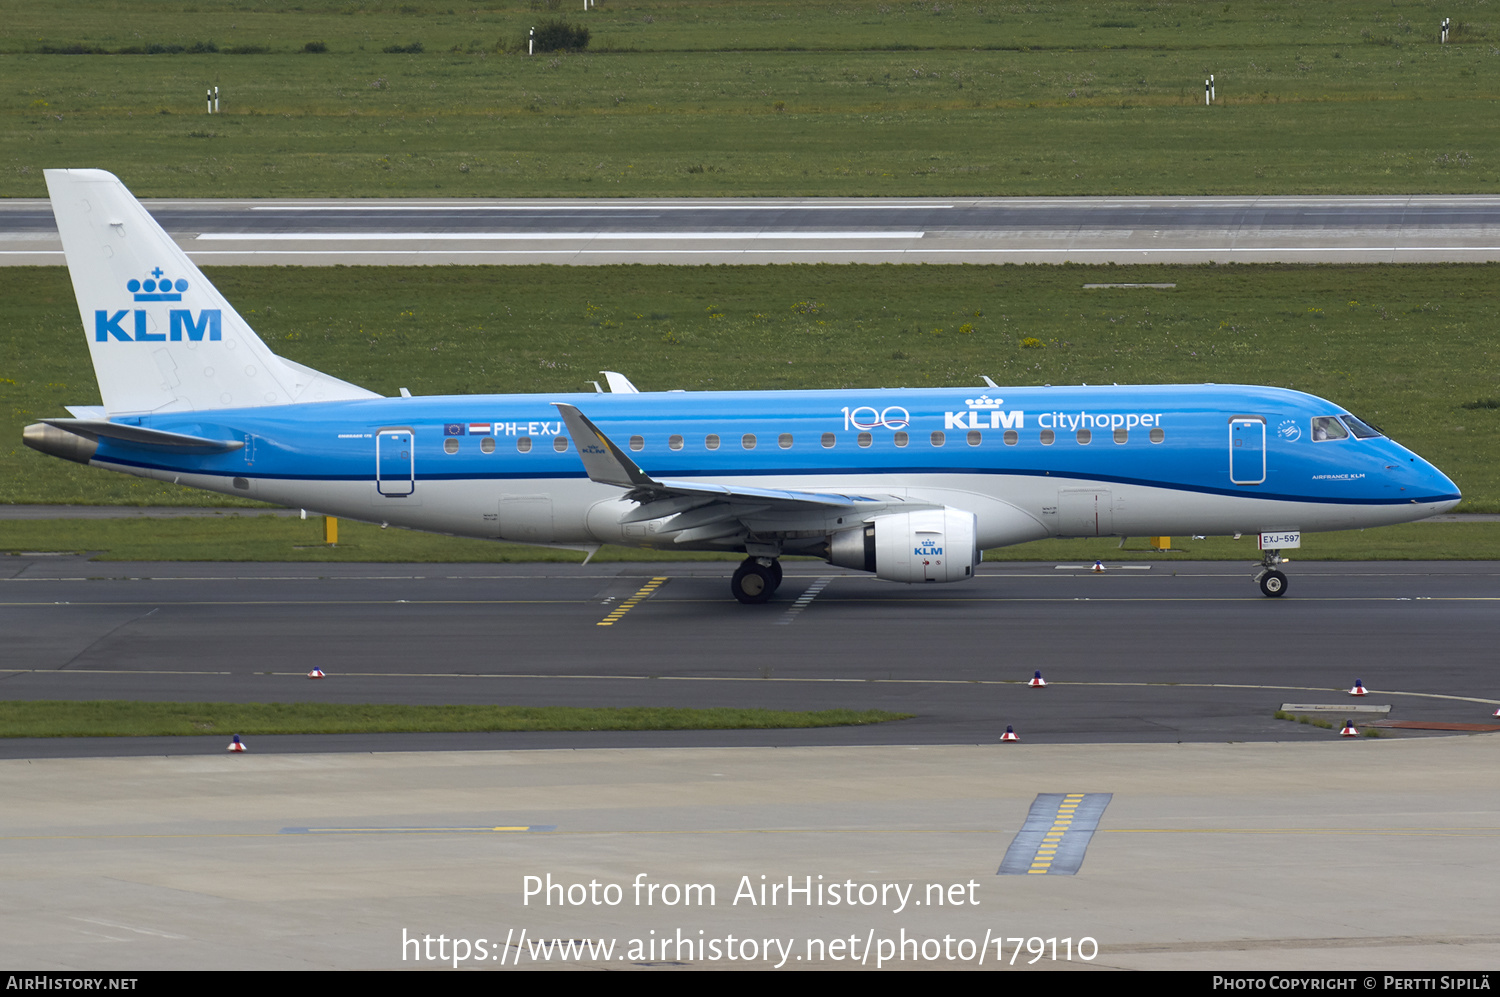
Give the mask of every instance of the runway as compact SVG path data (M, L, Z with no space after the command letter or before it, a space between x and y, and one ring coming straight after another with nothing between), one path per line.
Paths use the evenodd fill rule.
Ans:
M775 602L742 607L727 592L732 562L580 565L106 564L65 556L4 559L0 622L11 643L0 677L0 698L708 706L883 709L916 715L910 720L870 727L788 731L353 736L258 739L258 752L504 748L994 743L1008 725L1034 743L1327 741L1332 733L1272 716L1286 702L1357 706L1345 693L1359 678L1396 721L1487 723L1500 698L1491 663L1494 608L1500 600L1500 563L1293 564L1288 597L1266 600L1251 581L1251 564L1178 562L1118 564L1099 576L1082 565L991 563L970 584L906 587L816 562L791 562ZM106 754L219 754L223 738L0 740L0 757ZM1050 684L1040 691L1025 684L1040 669ZM628 613L619 609L661 578ZM315 665L329 678L306 680Z
M929 263L1482 262L1500 259L1500 196L863 199L218 201L162 200L144 202L160 223L198 264L275 265L685 263L689 264L834 263ZM0 202L0 265L62 264L62 255L48 201L17 199Z

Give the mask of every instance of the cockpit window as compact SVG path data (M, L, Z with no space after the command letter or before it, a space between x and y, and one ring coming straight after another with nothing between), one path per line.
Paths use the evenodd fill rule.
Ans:
M1339 417L1357 439L1380 438L1382 434L1354 416L1346 414Z
M1318 442L1346 439L1349 435L1349 431L1337 417L1313 417L1312 422L1312 440Z

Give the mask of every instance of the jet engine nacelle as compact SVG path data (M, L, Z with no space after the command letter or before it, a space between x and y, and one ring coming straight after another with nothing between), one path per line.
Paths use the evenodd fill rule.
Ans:
M971 578L980 557L976 544L977 520L974 514L953 507L877 516L859 528L834 534L829 542L829 559L832 564L873 572L880 578L900 582L952 582Z

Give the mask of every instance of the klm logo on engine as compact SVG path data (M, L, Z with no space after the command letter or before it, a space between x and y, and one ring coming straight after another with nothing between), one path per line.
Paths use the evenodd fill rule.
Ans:
M986 394L974 399L966 399L967 411L944 412L944 430L984 429L1023 429L1025 416L1023 410L1002 411L1003 399L991 399Z
M932 556L930 557L942 556L943 552L943 548L940 541L932 539L925 539L913 549L916 556Z
M123 309L113 312L102 309L95 312L95 341L147 342L222 341L222 317L220 309L203 309L195 317L190 309L169 309L168 314L168 328L167 332L151 331L152 321L145 309L138 308L133 310ZM160 302L180 302L190 283L186 279L165 277L161 267L155 267L148 278L142 280L130 279L125 286L137 303Z

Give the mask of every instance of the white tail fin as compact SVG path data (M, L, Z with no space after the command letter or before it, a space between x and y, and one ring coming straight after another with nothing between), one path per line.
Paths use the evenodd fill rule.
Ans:
M113 174L101 170L46 170L45 175L106 412L111 416L370 398L377 394L275 355Z

